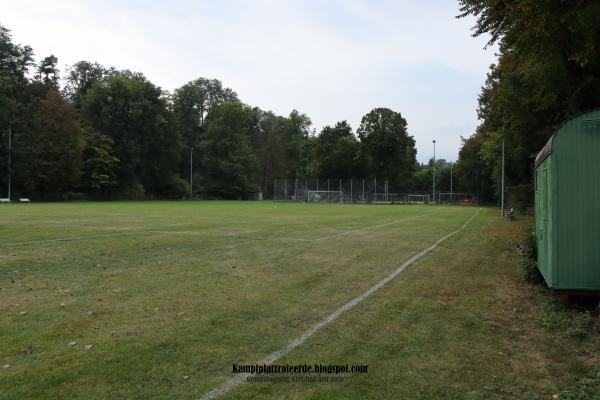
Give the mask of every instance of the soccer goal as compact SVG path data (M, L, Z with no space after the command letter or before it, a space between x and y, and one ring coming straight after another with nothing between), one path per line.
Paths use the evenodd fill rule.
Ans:
M438 202L442 204L443 203L453 203L470 204L474 204L474 199L472 195L467 193L459 193L455 192L449 193L442 193L444 192L438 194Z
M310 202L344 202L344 191L334 191L312 190L308 190L307 201Z
M430 196L429 194L423 195L425 194L408 194L407 197L407 203L410 203L427 204L431 202Z

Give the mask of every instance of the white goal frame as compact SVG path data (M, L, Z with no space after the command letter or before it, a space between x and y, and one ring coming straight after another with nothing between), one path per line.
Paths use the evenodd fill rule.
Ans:
M431 196L428 194L410 194L406 195L407 203L419 203L426 204L431 203ZM421 199L416 201L412 199L416 198Z
M308 190L307 195L307 203L316 202L343 202L345 197L344 196L344 192L339 190Z
M438 203L458 203L463 200L467 200L473 202L474 202L474 196L468 193L454 192L441 192L437 194L438 196Z

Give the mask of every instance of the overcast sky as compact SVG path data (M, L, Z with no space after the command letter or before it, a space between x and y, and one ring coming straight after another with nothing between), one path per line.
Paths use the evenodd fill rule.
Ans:
M172 90L197 77L217 78L236 91L245 103L284 115L295 109L310 116L317 131L340 120L347 120L356 132L362 116L375 107L387 107L400 112L407 119L409 132L416 139L419 161L426 162L432 155L432 140L437 139L436 157L456 160L461 136L469 136L477 125L476 108L478 95L490 64L495 61L495 47L484 50L486 38L472 38L470 29L475 21L471 18L457 20L458 5L455 0L318 0L144 1L140 0L58 1L1 0L0 23L11 30L15 42L32 46L38 60L52 53L58 57L61 68L81 60L99 61L102 65L142 72L154 83L166 90Z

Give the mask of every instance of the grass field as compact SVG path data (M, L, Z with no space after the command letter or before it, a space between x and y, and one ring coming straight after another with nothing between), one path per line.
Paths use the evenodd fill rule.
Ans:
M232 363L252 364L281 349L331 313L375 285L404 262L465 223L477 208L415 205L393 206L214 201L210 202L146 202L0 205L0 399L116 399L196 399L232 378ZM528 221L509 222L497 217L497 210L485 209L464 229L415 262L383 288L323 328L276 363L370 365L367 374L344 374L342 383L245 384L227 393L224 398L403 399L460 398L471 399L510 398L548 398L573 384L598 364L600 341L593 339L558 338L538 324L540 311L518 278L515 245Z

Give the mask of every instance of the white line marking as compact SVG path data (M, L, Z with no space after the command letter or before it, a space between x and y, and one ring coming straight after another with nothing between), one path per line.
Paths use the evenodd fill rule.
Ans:
M363 301L368 297L382 288L415 261L421 258L433 250L444 241L465 229L468 225L480 212L481 208L470 217L460 228L446 235L427 248L412 257L406 261L399 267L378 283L360 295L336 310L331 314L311 327L308 331L288 343L287 346L271 354L257 363L264 364L269 365L281 358L295 348L299 346L325 326L334 321L344 313ZM216 399L246 382L246 378L255 374L245 373L237 375L220 386L203 395L199 400L211 400Z
M420 215L408 218L398 220L382 224L369 227L356 229L343 232L335 234L325 236L315 239L311 239L314 241L320 241L328 239L340 237L348 234L361 231L365 231L373 229L376 229L394 224L418 218L425 216L425 214Z
M207 234L207 232L199 231L175 231L153 230L142 230L138 231L118 232L84 236L79 236L59 238L41 240L10 243L0 243L0 247L7 247L27 245L52 243L55 242L64 242L85 240L106 237L126 235L146 234L201 235ZM251 236L250 239L273 239L310 242L320 241L340 237L351 233L379 228L417 218L423 217L425 215L421 215L363 228L361 228L347 231L318 238L314 239L281 237L257 236ZM246 235L226 235L223 237L245 237Z
M0 244L0 247L19 246L23 245L38 244L67 241L77 241L81 240L92 239L100 237L105 237L126 235L143 234L160 233L160 231L134 231L132 232L119 232L100 234L88 236L82 236L59 238L42 240L21 242L11 243L4 243Z

